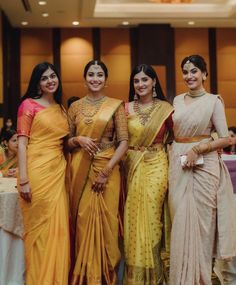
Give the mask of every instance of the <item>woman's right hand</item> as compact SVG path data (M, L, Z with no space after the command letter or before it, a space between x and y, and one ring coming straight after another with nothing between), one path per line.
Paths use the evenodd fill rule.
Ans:
M22 199L29 203L30 203L32 199L32 195L29 183L25 184L24 186L20 186L20 195Z
M88 137L82 136L77 136L76 139L79 144L88 154L92 156L93 155L99 150L99 149L95 142L98 140L96 139L92 139Z

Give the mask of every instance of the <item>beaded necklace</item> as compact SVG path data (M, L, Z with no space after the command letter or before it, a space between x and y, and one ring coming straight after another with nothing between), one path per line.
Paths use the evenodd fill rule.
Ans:
M140 123L143 125L145 125L150 118L152 113L154 110L159 100L153 99L151 105L145 108L146 107L142 107L142 103L141 105L140 100L135 100L134 103L133 108L135 113L138 115Z

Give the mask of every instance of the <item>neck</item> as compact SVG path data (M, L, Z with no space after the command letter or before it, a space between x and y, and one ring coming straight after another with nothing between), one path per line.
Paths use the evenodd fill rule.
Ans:
M89 92L87 96L88 97L93 100L96 100L104 97L105 96L103 92Z
M143 105L151 103L153 100L152 96L145 95L147 96L140 97L139 99L142 105L143 103Z
M5 153L7 159L8 159L15 156L15 153L8 149Z
M206 92L204 88L202 87L196 90L192 90L190 89L188 93L190 95L188 96L194 97L198 97L203 96Z
M55 102L54 98L52 94L43 94L41 98L50 104L54 104Z

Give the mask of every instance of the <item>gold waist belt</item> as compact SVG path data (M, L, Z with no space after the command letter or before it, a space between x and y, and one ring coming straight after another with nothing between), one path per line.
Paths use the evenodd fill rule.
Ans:
M211 138L211 136L209 135L198 135L200 136L186 137L177 137L175 138L175 142L180 143L187 143L198 142L202 140L207 138Z
M146 151L153 152L157 152L163 149L163 145L161 144L155 144L157 145L147 146L129 146L128 149L131 150L143 152Z

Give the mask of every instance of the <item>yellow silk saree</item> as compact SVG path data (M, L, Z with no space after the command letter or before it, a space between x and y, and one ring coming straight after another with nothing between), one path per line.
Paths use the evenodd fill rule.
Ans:
M129 149L125 163L127 174L127 198L125 206L124 227L125 259L126 264L124 285L151 285L162 284L164 277L163 267L160 255L162 231L162 225L161 218L164 201L167 189L167 181L168 163L166 154L162 144L154 145L157 150L153 151L144 150L144 151ZM174 108L169 104L162 101L158 103L149 120L144 127L139 121L139 117L135 114L128 115L129 143L130 147L139 146L151 146L163 124L170 115Z
M66 117L59 105L53 105L38 112L35 116L32 123L27 153L27 168L30 186L32 193L32 200L30 204L21 199L21 204L24 222L24 235L26 266L26 284L29 285L64 285L68 284L69 258L69 237L68 214L68 201L65 186L65 173L66 163L62 149L63 138L69 133L68 126Z
M111 285L116 284L117 281L115 269L120 259L120 254L118 246L118 206L120 190L120 181L119 166L115 167L110 175L103 194L101 193L97 194L92 191L92 183L95 177L107 164L115 152L115 146L109 148L99 152L92 158L82 149L77 149L73 152L71 166L72 190L71 196L72 216L76 234L76 240L75 251L76 259L71 284L80 284L99 285L106 284ZM83 120L72 123L76 125L76 135L86 136L100 141L108 123L122 102L112 98L106 98L98 112L93 118L93 123L88 126Z

